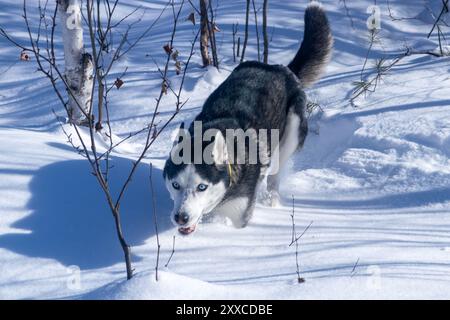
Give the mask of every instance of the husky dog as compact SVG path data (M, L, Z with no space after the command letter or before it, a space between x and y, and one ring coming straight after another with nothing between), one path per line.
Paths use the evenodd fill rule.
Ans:
M331 32L327 18L321 6L316 2L312 2L305 11L305 26L304 37L300 48L293 60L288 66L266 64L254 61L241 63L220 86L210 95L188 131L193 136L204 134L208 130L214 129L216 132L209 146L202 142L200 152L209 153L212 159L212 163L201 162L175 163L171 156L166 162L163 173L167 188L174 202L171 218L181 234L186 235L192 233L203 216L219 215L228 217L236 227L245 227L252 216L259 184L267 176L267 194L272 204L276 204L279 198L279 171L271 169L271 163L249 163L247 153L244 163L236 163L236 155L230 155L228 142L225 137L229 129L279 130L279 140L276 144L266 143L268 159L273 161L273 156L277 151L279 167L283 166L292 154L302 147L308 132L306 114L306 97L303 89L312 85L319 78L331 55L333 43ZM202 128L200 132L194 130L194 122L201 122ZM173 151L179 149L181 138L174 141ZM255 140L260 139L257 133Z

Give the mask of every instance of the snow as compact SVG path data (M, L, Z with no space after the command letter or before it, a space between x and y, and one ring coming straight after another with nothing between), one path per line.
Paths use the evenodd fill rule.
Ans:
M243 26L243 1L218 1L217 18L221 31L217 36L221 69L201 68L199 54L194 55L183 93L184 99L189 98L185 108L152 147L144 163L140 165L122 206L125 237L132 246L134 279L126 281L122 255L110 213L86 161L71 149L52 112L65 115L47 80L37 72L34 62L18 62L20 52L0 39L0 299L372 299L450 299L450 57L437 58L429 55L413 55L403 59L379 85L376 92L358 99L356 109L348 104L353 82L358 80L367 50L366 9L373 1L347 2L354 28L339 1L322 1L331 21L335 40L334 56L323 79L307 92L310 98L322 106L324 112L314 114L304 149L291 160L282 183L283 206L271 209L259 203L247 228L236 229L219 220L202 224L192 236L180 237L168 219L172 204L161 176L164 160L171 147L171 133L181 122L192 120L206 98L232 72L231 25L238 21ZM152 59L161 62L164 56L162 48L169 38L171 12L167 12L149 35L114 68L112 81L128 67L122 89L112 91L111 104L112 125L118 139L145 126L151 117L160 84L159 76ZM403 52L405 43L417 50L435 50L437 45L437 34L426 40L431 25L422 1L390 1L396 16L419 17L415 19L390 21L385 3L380 4L382 16L380 40L369 55L370 59ZM302 35L304 2L273 2L269 4L270 62L286 64L294 55ZM112 155L112 190L117 192L145 138L140 134L124 144ZM25 43L26 37L21 20L21 2L0 0L3 11L0 15L0 24ZM126 1L117 6L119 15L125 15L139 5L146 8L143 21L129 37L137 37L157 15L166 2L162 1ZM150 161L154 167L154 182L161 246L159 281L155 281L156 246L148 178ZM298 234L313 222L299 242L300 274L307 282L297 284L295 246L291 246L291 196L295 197L295 220ZM182 60L186 58L195 27L184 21L174 42ZM167 119L174 107L174 99L169 97L161 105L160 121ZM253 59L257 55L252 25L247 57ZM30 17L37 18L36 1L29 1ZM174 234L176 238L175 252L168 266L164 266L171 254ZM176 85L181 80L171 71L170 80ZM187 5L181 16L187 16L191 10ZM108 146L98 137L100 149ZM63 50L59 40L55 50ZM439 8L429 7L438 14Z

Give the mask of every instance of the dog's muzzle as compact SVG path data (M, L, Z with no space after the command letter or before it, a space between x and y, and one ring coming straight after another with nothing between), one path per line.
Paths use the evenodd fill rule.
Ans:
M180 213L178 213L174 215L174 219L177 224L181 226L178 229L179 232L184 235L188 235L195 231L196 225L195 223L194 225L187 227L181 227L187 224L189 222L190 218L188 214L184 212Z
M184 213L178 213L174 215L174 219L176 223L182 226L187 224L189 220L189 216L188 214L183 212Z

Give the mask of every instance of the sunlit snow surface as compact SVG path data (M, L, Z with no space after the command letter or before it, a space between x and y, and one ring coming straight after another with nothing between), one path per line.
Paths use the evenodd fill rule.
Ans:
M219 222L204 224L190 237L180 237L167 219L172 205L161 175L161 168L171 146L170 134L184 120L191 121L209 94L226 78L235 66L232 59L232 23L244 24L244 1L219 1L217 20L221 30L217 37L221 69L202 69L199 54L194 55L183 93L186 106L151 149L148 157L139 168L122 205L125 235L132 246L135 278L127 283L121 251L110 213L86 161L71 149L52 112L64 113L47 79L37 72L35 62L18 62L20 52L0 38L0 299L86 298L90 299L253 298L267 299L332 298L450 298L450 58L416 55L403 59L379 85L375 93L357 100L357 109L348 104L353 81L358 81L368 46L367 8L373 1L347 1L354 28L339 1L322 1L331 21L335 42L334 56L323 79L307 92L309 97L323 107L324 113L312 115L310 134L303 150L291 160L281 187L284 206L273 209L258 204L249 226L239 230ZM110 105L113 130L121 138L149 123L160 87L160 76L153 61L163 64L164 54L162 47L170 38L172 12L167 11L151 33L112 70L111 82L128 67L122 89L112 91ZM381 4L381 43L376 44L369 56L370 60L402 53L405 44L423 50L436 50L436 35L425 41L432 24L427 19L423 1L389 1L396 15L410 17L418 16L421 20L390 21L385 2ZM294 55L302 38L305 1L269 1L270 62L287 64ZM117 193L146 137L140 134L120 147L112 156L112 190ZM0 25L26 44L21 2L1 0ZM119 18L141 4L146 10L142 21L129 36L137 37L159 13L166 1L122 1L117 10ZM155 281L156 241L152 216L148 173L150 160L154 165L154 182L162 248L159 283ZM298 243L300 271L306 282L299 285L296 280L295 246L291 246L291 196L295 198L296 225L299 233L312 222L311 226ZM183 18L174 43L182 59L186 59L195 28ZM174 98L169 96L163 100L159 120L166 121L174 109ZM257 55L253 24L246 58L255 59ZM28 1L30 19L37 21L36 1ZM175 253L168 267L163 267L172 252L172 236L177 235ZM181 82L172 69L169 80L175 87ZM187 4L181 15L186 18L192 10ZM62 50L57 32L56 51ZM107 147L98 137L100 149Z

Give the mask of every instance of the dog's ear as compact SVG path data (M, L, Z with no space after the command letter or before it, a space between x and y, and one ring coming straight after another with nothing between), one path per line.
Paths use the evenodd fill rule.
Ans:
M172 137L173 143L172 147L174 147L182 141L183 137L184 126L184 122L183 121L180 125L179 129L175 131Z
M221 131L219 129L216 134L214 139L214 143L212 153L213 159L215 164L218 165L223 165L227 163L228 161L228 153L227 148L226 141Z

